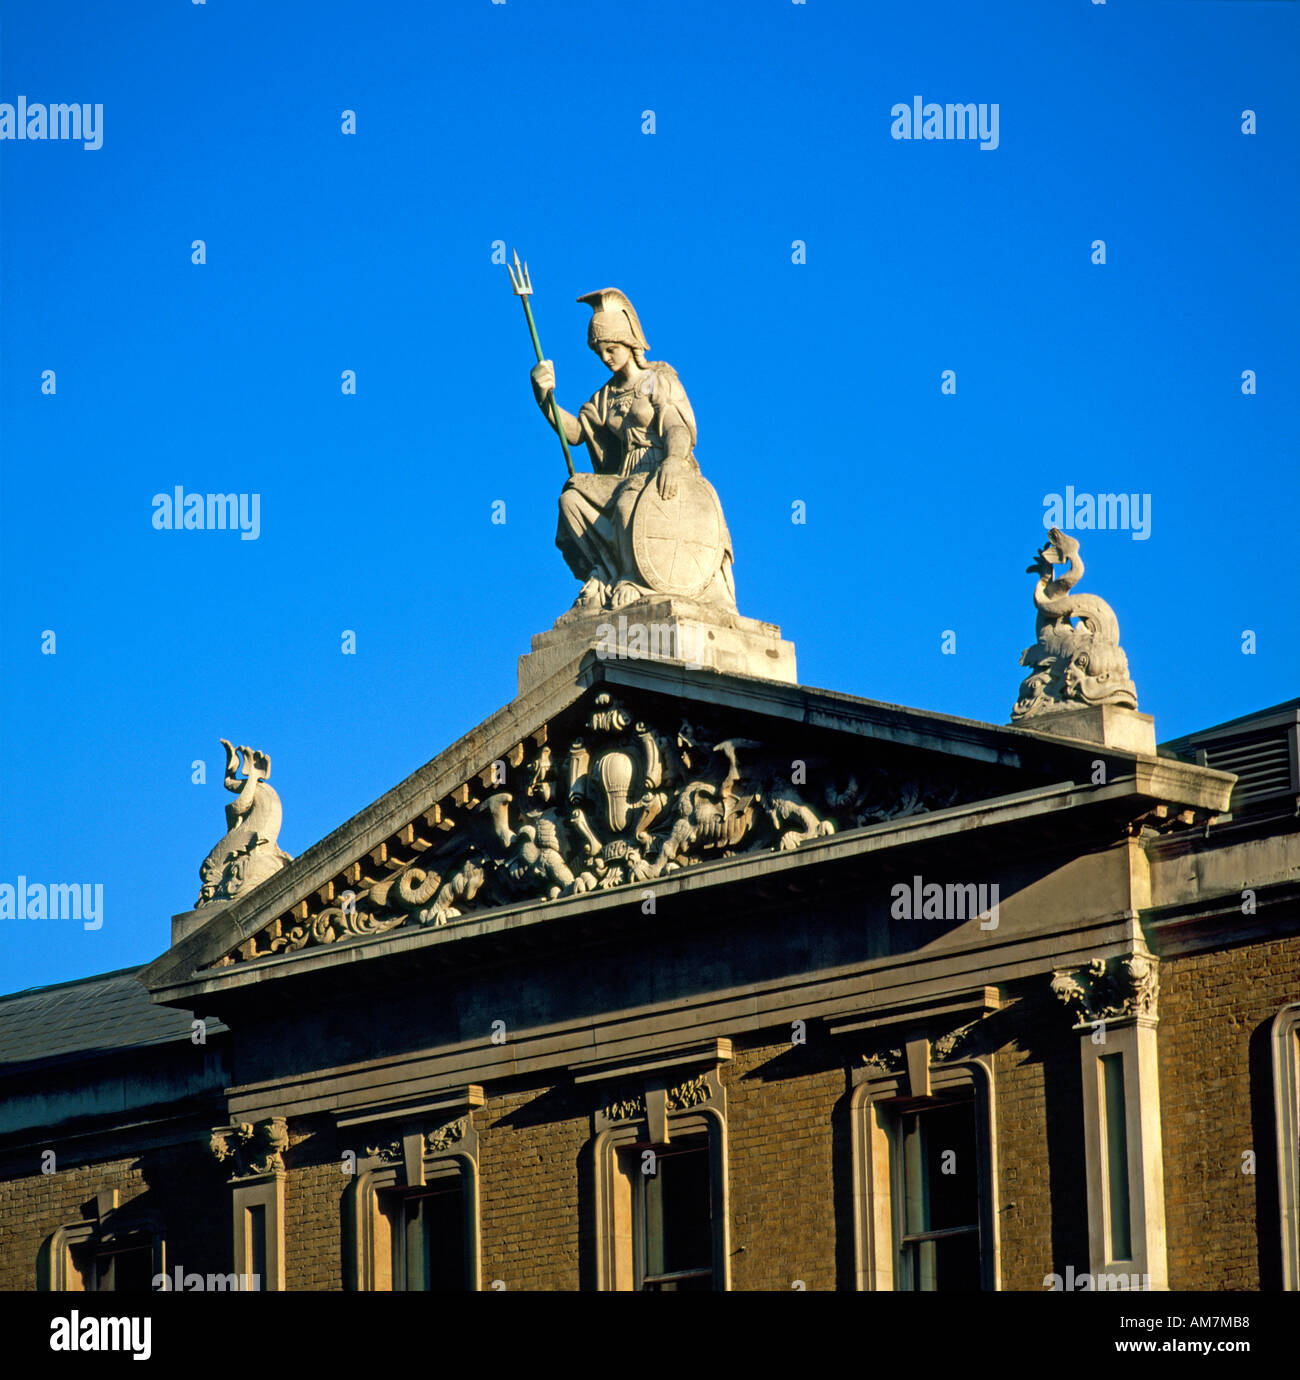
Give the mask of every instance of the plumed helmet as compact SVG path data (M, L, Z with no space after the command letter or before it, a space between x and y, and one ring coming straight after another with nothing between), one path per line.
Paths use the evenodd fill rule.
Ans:
M593 311L588 333L588 345L594 349L600 342L611 341L623 344L634 350L647 351L649 347L634 308L628 298L618 289L606 288L578 297L577 301L590 304Z

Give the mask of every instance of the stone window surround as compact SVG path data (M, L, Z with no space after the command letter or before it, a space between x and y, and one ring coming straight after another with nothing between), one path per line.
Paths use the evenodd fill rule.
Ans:
M901 1254L902 1216L900 1169L897 1145L899 1110L914 1111L949 1100L934 1094L965 1092L974 1104L978 1167L981 1279L985 1291L1000 1289L1000 1254L993 1072L990 1062L984 1057L932 1064L930 1040L920 1039L906 1042L906 1069L896 1071L876 1065L852 1071L853 1089L849 1105L853 1178L856 1288L861 1291L893 1291Z
M1286 1291L1300 1291L1300 1001L1283 1007L1272 1020L1270 1034L1275 1119L1282 1288Z
M242 1284L247 1279L251 1287L261 1291L283 1291L285 1287L284 1196L284 1172L278 1172L239 1182L232 1186L232 1224L234 1272ZM251 1234L251 1209L261 1206L264 1210L265 1250L265 1276L252 1285L251 1277L254 1273Z
M231 1192L231 1230L233 1271L241 1289L255 1272L251 1235L251 1210L260 1206L264 1211L265 1275L255 1284L256 1291L277 1292L285 1290L285 1168L282 1154L290 1142L286 1117L274 1116L252 1123L236 1123L212 1129L208 1145L217 1162L224 1167Z
M1093 1043L1093 1028L1080 1032L1088 1212L1089 1268L1093 1276L1121 1274L1148 1277L1150 1290L1168 1290L1163 1177L1155 1021L1133 1017L1123 1022L1105 1022L1105 1043ZM1114 1259L1109 1248L1110 1182L1104 1082L1101 1059L1108 1056L1121 1057L1124 1078L1128 1192L1130 1204L1130 1259Z
M467 1106L453 1125L459 1124L459 1136L446 1141L435 1130L407 1132L390 1149L371 1146L368 1153L358 1158L350 1193L350 1222L354 1246L348 1266L347 1289L355 1291L388 1291L393 1288L392 1273L393 1250L391 1224L381 1205L379 1195L390 1190L423 1188L432 1180L460 1176L465 1210L466 1290L474 1293L482 1289L480 1181L477 1132L472 1124L472 1113Z
M1051 989L1075 1016L1081 1059L1090 1274L1140 1276L1143 1288L1156 1292L1169 1289L1157 1037L1160 963L1140 945L1132 950L1092 960L1086 965L1054 971ZM1110 1204L1109 1153L1102 1058L1121 1057L1125 1102L1130 1258L1113 1259L1108 1230Z
M575 1085L595 1085L603 1103L592 1112L596 1287L597 1291L633 1291L639 1287L639 1263L635 1258L632 1184L619 1167L619 1151L672 1143L673 1136L707 1135L708 1139L713 1210L713 1265L715 1288L723 1292L731 1290L730 1253L729 1153L724 1089L719 1074L720 1064L733 1056L730 1039L709 1039L624 1059L595 1061L572 1067Z
M95 1196L96 1208L95 1216L82 1221L60 1225L46 1242L47 1257L46 1288L52 1291L85 1291L84 1277L73 1258L73 1250L104 1244L113 1237L144 1233L150 1236L153 1256L152 1280L166 1272L166 1243L161 1219L155 1211L133 1212L129 1203L125 1208L119 1208L119 1189L100 1190Z

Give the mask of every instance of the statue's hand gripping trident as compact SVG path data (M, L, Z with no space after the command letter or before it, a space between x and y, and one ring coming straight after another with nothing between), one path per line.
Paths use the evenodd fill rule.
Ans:
M514 251L514 265L507 264L514 292L521 300L538 363L543 363L544 357L528 298L533 294L526 261L521 265L518 254ZM556 431L561 443L569 475L573 475L575 471L553 386L546 393L543 409Z

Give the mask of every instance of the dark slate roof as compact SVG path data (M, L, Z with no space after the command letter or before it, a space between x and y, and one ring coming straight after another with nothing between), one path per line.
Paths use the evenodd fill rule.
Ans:
M142 969L136 967L48 987L35 988L0 997L0 1069L81 1055L154 1045L190 1039L192 1015L189 1011L153 1005L148 991L135 977ZM221 1022L208 1017L208 1035L226 1028Z

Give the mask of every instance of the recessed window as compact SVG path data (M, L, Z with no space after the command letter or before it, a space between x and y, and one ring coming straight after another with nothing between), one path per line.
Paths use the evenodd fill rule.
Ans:
M708 1136L692 1137L660 1147L639 1148L623 1153L634 1160L634 1249L637 1259L638 1289L651 1292L712 1291L714 1287L714 1237L711 1169Z
M981 1287L979 1179L974 1102L966 1101L898 1112L895 1137L896 1175L901 1182L898 1287L919 1291L978 1291Z
M249 1272L248 1287L254 1290L266 1289L267 1277L267 1213L265 1204L257 1203L245 1208L246 1218L246 1258L251 1268Z
M631 1121L598 1132L594 1147L595 1169L596 1287L601 1290L651 1292L725 1292L730 1286L728 1265L726 1124L721 1097L716 1091L717 1105L668 1115L665 1140L649 1139L650 1121Z
M151 1292L155 1273L153 1240L149 1235L143 1233L107 1242L100 1242L72 1248L73 1264L81 1276L84 1291L142 1293Z
M928 1051L909 1044L906 1069L873 1066L855 1075L851 1115L852 1153L858 1210L854 1228L858 1288L874 1291L996 1291L1000 1285L993 1081L992 1068L982 1059L920 1063Z
M434 1292L460 1292L466 1290L466 1211L460 1174L439 1179L424 1189L384 1193L384 1206L390 1223L393 1250L392 1277L394 1290Z
M1127 1107L1125 1089L1124 1058L1122 1054L1101 1056L1105 1127L1107 1220L1110 1259L1118 1261L1130 1259L1132 1255L1131 1206L1129 1187L1129 1154L1127 1134Z

